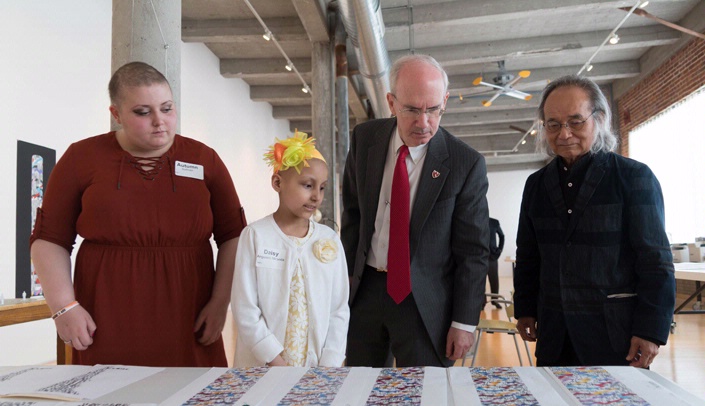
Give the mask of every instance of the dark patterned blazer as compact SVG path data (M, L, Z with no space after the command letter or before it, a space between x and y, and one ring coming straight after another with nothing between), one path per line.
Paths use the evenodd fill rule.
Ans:
M527 179L522 200L517 241L517 259L514 280L515 317L536 317L538 325L537 357L549 361L557 360L567 333L581 362L585 365L606 365L625 364L632 335L663 344L667 341L675 304L675 280L671 254L665 228L663 197L659 182L646 165L613 153L596 153L593 158L570 214L564 202L559 180L557 158Z
M486 195L488 184L483 156L440 127L430 141L421 174L410 221L410 253L412 293L426 328L430 335L440 359L444 359L447 334L452 321L476 326L484 303L484 293L489 251L488 210ZM356 126L353 133L343 181L343 210L341 233L351 279L350 302L352 306L363 273L371 243L385 164L390 138L395 132L396 118L372 120Z

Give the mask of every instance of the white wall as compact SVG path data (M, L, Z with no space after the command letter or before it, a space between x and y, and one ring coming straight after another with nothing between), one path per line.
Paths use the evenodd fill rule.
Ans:
M273 120L272 115L272 107L267 103L254 103L249 98L249 87L243 80L223 78L220 74L218 58L203 44L183 43L182 48L182 57L181 130L184 135L200 140L215 149L227 165L246 213L248 222L252 222L276 210L278 203L277 197L270 185L271 171L264 162L263 155L267 147L273 143L275 137L283 138L291 134L288 120Z
M109 131L107 84L110 76L112 7L111 1L53 0L26 0L24 1L0 1L0 26L4 35L0 36L0 106L0 154L6 172L0 178L0 189L3 193L0 203L0 227L7 231L0 236L0 292L7 298L14 297L15 273L15 237L16 143L20 140L56 149L58 159L71 142ZM287 120L273 120L270 104L250 102L248 85L239 79L225 79L220 76L217 58L202 44L183 44L182 57L181 132L185 135L202 141L215 149L228 166L250 222L273 211L277 204L276 196L269 185L270 172L262 160L262 155L275 136L284 137L289 133ZM55 329L50 319L0 328L0 365L31 364L55 360Z
M505 236L505 243L503 251L499 261L499 276L512 276L512 268L511 263L504 260L508 256L516 257L516 240L518 225L520 207L523 190L526 179L536 170L521 170L519 171L510 171L492 172L488 173L489 187L487 196L488 200L490 216L498 220Z

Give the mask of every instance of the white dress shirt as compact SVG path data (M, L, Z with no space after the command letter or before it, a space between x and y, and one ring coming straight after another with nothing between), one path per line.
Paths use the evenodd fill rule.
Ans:
M385 162L378 206L375 221L375 230L372 236L370 249L367 259L367 265L380 269L387 269L390 220L390 206L393 175L400 147L404 144L396 128L391 138ZM411 217L421 173L428 148L428 143L414 147L409 147L409 153L406 158L406 164L409 177L410 195L410 206L409 213ZM471 333L475 330L475 326L463 324L453 321L451 326Z

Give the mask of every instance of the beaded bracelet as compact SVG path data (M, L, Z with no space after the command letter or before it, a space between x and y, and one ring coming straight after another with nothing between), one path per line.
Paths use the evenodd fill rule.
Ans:
M73 301L52 315L52 320L54 320L80 304L76 301Z

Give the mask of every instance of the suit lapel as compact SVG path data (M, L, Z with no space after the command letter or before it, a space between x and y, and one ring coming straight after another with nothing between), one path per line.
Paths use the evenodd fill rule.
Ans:
M364 209L369 215L361 217L367 219L366 230L370 230L370 234L367 239L367 245L371 240L380 196L385 164L391 136L394 134L394 129L396 125L396 120L390 120L382 128L379 132L380 136L368 147L367 154L365 185L370 194L366 200ZM368 136L374 136L373 134Z
M413 258L418 244L422 228L427 218L437 199L451 169L444 164L449 156L445 139L445 131L439 127L439 129L429 142L426 156L423 167L420 174L419 184L417 190L410 221L410 251Z
M585 178L576 197L575 205L573 213L570 219L566 240L568 239L575 229L586 208L588 203L594 194L597 187L600 183L605 173L605 165L608 154L602 153L598 153L593 156L593 161L590 165L586 173Z
M556 214L562 223L564 228L567 229L569 225L569 218L567 210L560 185L558 169L559 171L559 158L557 157L551 161L547 167L544 179L544 185L550 200L556 212Z

